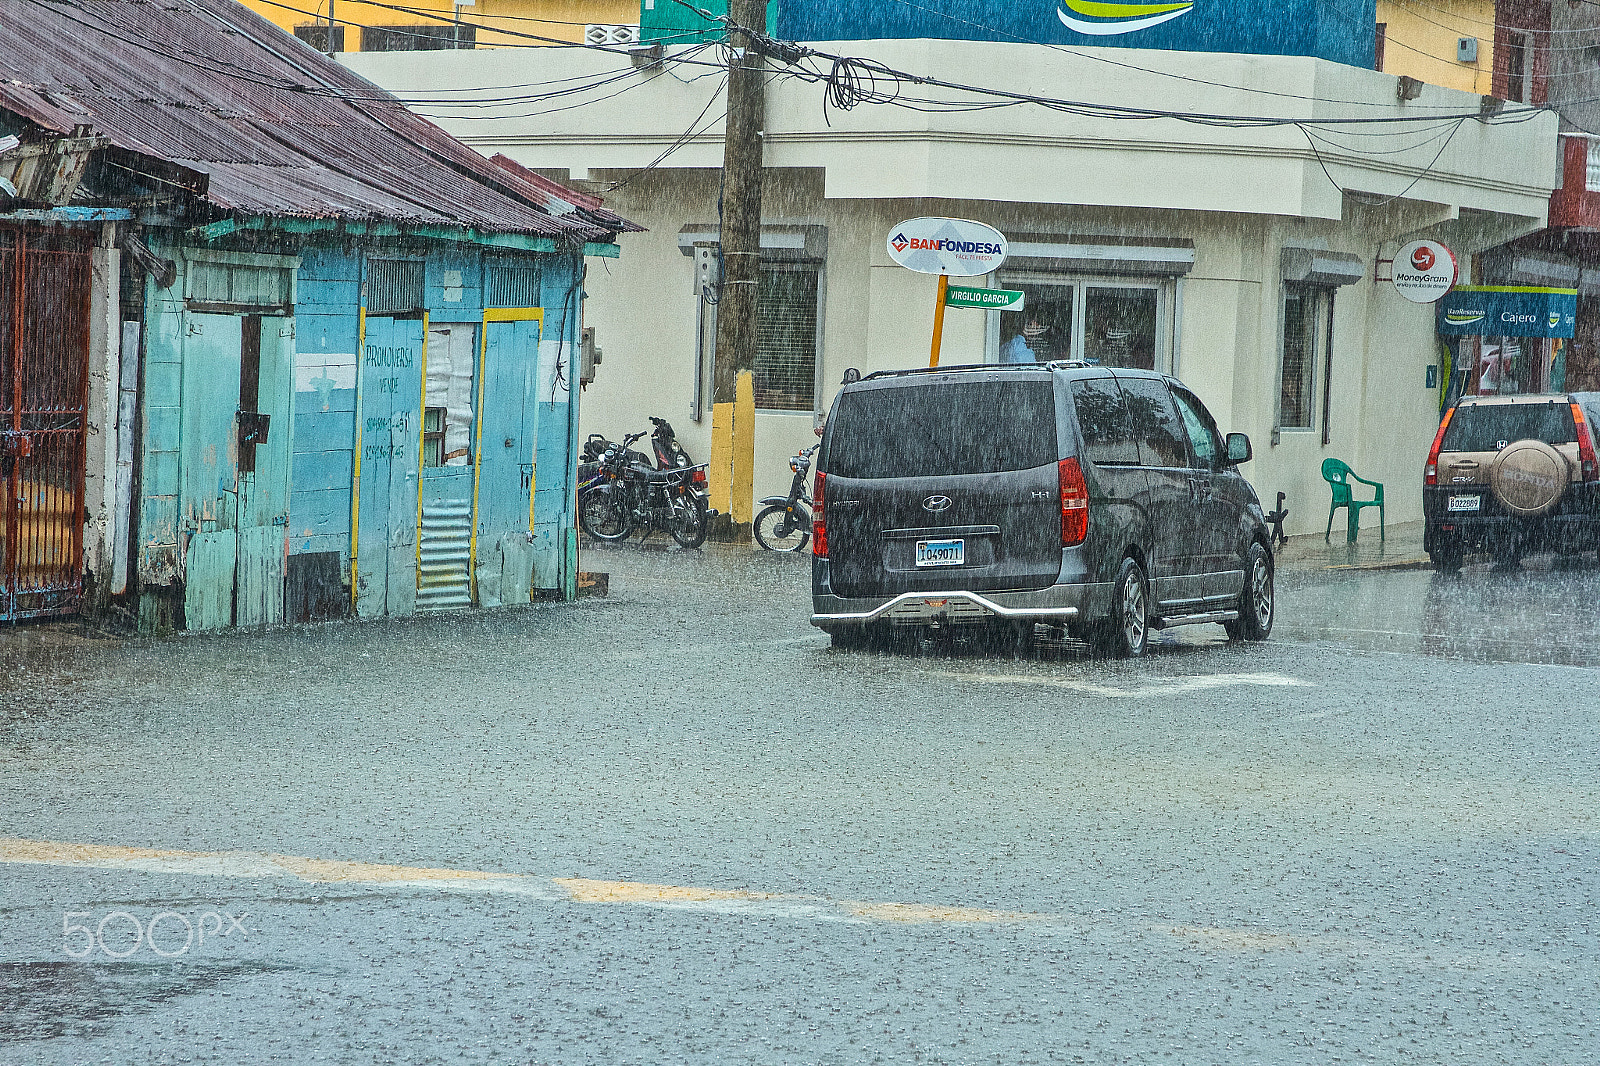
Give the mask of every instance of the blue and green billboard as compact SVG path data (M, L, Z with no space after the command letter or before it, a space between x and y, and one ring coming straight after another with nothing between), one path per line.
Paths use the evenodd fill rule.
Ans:
M1359 67L1372 67L1376 20L1374 0L1173 0L1151 3L1098 0L856 0L846 3L799 0L769 0L769 18L777 37L807 42L923 38L1317 57ZM708 28L704 20L673 0L645 0L640 20L645 39L670 38ZM726 11L726 1L696 5L720 15Z

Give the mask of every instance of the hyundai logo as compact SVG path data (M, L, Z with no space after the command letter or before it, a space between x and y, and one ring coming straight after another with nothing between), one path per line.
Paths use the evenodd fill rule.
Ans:
M953 501L948 497L943 495L932 495L922 501L923 508L929 512L936 513L946 511L953 505Z

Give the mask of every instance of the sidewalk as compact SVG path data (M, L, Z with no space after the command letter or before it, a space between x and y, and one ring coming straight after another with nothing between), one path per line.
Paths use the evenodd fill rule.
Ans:
M1280 570L1309 571L1333 569L1392 570L1432 568L1432 564L1423 548L1423 522L1388 525L1385 538L1380 538L1378 528L1363 528L1356 543L1348 543L1346 531L1341 519L1327 540L1320 534L1291 535L1277 553L1276 564Z

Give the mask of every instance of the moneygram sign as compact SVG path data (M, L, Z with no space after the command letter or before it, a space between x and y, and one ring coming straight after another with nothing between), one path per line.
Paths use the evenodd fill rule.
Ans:
M1402 248L1392 263L1392 278L1395 289L1404 298L1415 303L1435 303L1451 290L1457 280L1457 262L1452 252L1444 244L1434 241L1415 241Z
M938 217L926 217L908 220L891 228L887 241L887 250L894 262L914 271L960 277L984 275L998 268L1007 255L1007 241L999 231L976 221Z

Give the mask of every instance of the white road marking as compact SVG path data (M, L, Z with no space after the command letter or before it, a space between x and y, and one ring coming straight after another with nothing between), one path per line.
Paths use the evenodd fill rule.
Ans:
M1052 687L1086 694L1116 698L1140 698L1173 696L1193 692L1235 687L1316 687L1313 683L1280 674L1264 673L1240 673L1199 675L1139 686L1122 687L1068 678L1016 675L972 674L948 673L944 675L970 681Z

